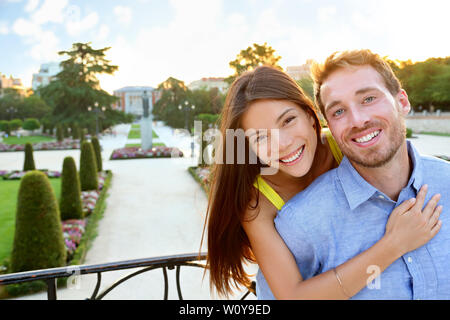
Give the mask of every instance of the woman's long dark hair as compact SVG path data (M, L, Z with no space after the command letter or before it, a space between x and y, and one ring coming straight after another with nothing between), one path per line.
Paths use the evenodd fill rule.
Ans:
M230 87L220 119L220 131L223 140L218 153L223 161L214 161L210 177L210 187L206 221L202 238L202 243L207 226L208 251L207 258L207 267L210 272L210 282L211 288L215 287L219 294L227 296L232 290L232 285L237 286L242 285L248 287L251 283L249 276L244 269L243 262L255 262L249 240L241 224L248 209L254 209L258 207L259 193L253 184L262 167L266 166L257 159L257 163L249 161L250 146L245 138L245 164L238 164L237 158L237 143L232 143L235 147L234 153L235 161L231 164L226 163L225 154L227 142L226 129L242 129L241 119L251 102L262 99L288 100L294 103L304 110L314 118L317 137L320 138L320 123L312 102L292 78L282 71L268 66L260 66L251 71L245 73L236 79ZM256 199L256 205L251 208L250 203L252 199Z

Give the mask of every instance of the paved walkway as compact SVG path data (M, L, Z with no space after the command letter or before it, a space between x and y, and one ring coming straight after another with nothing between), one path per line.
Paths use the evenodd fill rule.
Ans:
M98 235L88 253L84 264L92 264L184 253L198 252L207 203L206 197L203 191L187 171L187 167L194 165L197 158L198 148L195 155L191 158L190 144L191 138L178 134L171 128L157 124L153 128L159 137L157 141L180 148L188 157L169 159L145 159L109 161L113 149L125 146L131 125L120 125L116 127L117 136L105 136L100 139L104 168L113 170L113 179L107 201L107 208L98 228ZM105 297L105 299L161 299L163 295L163 277L161 269L145 273L125 282ZM209 290L208 275L202 282L203 269L184 267L181 272L183 296L187 299L212 299ZM35 151L34 156L37 167L61 171L64 157L73 156L79 168L79 150L71 151ZM450 138L421 135L416 139L410 139L420 152L431 154L444 154L450 156ZM58 290L58 299L83 299L90 296L95 286L96 275L82 276L78 288ZM0 153L0 169L12 170L21 168L23 161L23 151L12 153ZM137 270L108 272L103 274L101 291L122 277ZM176 299L175 271L169 271L169 299ZM45 292L20 298L21 299L46 299ZM251 273L256 273L256 268L253 264L247 269ZM243 294L239 292L232 299L238 298ZM255 299L252 294L249 299Z
M116 127L117 136L105 136L100 139L104 168L113 171L113 178L107 201L107 207L98 228L98 235L86 257L85 264L93 264L185 253L199 253L200 243L207 203L207 199L204 192L187 171L188 167L196 164L193 158L117 160L113 161L108 160L113 149L121 147L130 142L127 138L131 125L121 125ZM140 275L122 284L107 295L104 299L163 299L163 276L161 270L154 270ZM183 297L187 299L212 299L209 289L208 275L203 279L203 269L184 267L180 271ZM83 299L90 296L96 284L96 275L82 276L78 288L58 290L58 299ZM36 163L45 164L45 168L58 169L64 157L70 154L76 159L78 166L79 151L55 152L34 152ZM190 138L172 135L171 128L160 126L154 128L160 140L168 146L177 146L190 156ZM100 292L122 277L138 270L131 269L126 271L107 272L102 275L102 284ZM9 154L9 160L0 162L2 169L7 163L10 169L23 161L22 152L14 155ZM169 299L177 299L175 279L175 270L169 272ZM45 292L20 298L21 299L46 299ZM256 272L256 267L252 265L250 272ZM239 292L234 298L239 298L243 293ZM202 251L206 251L204 245Z

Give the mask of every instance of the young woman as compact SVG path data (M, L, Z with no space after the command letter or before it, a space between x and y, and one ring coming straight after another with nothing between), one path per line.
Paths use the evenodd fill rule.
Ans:
M274 219L285 202L304 189L320 175L338 166L342 156L329 131L322 132L319 120L312 103L294 81L282 71L270 67L262 66L239 77L230 88L221 117L222 146L217 153L211 174L211 185L209 197L207 221L208 256L207 263L210 273L210 282L220 295L227 295L235 285L249 286L251 281L244 269L244 262L257 262L276 299L348 299L367 285L367 266L378 265L381 272L402 255L421 246L430 240L439 230L436 224L441 210L436 207L440 195L434 196L422 210L427 188L422 188L416 198L405 202L393 210L387 223L384 237L369 249L336 268L304 281L293 256L275 229ZM246 133L244 145L238 143L236 135L229 135L230 130L242 129ZM238 161L239 148L245 148L245 161ZM227 158L226 152L231 144L234 151L234 159ZM269 175L260 175L262 169L276 169ZM424 217L432 223L426 224L419 223ZM422 211L422 215L406 213ZM254 155L258 156L256 161L250 161ZM273 144L277 135L278 145Z

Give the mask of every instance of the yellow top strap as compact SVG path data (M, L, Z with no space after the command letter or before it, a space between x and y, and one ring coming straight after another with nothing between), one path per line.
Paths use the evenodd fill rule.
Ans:
M327 138L330 149L336 161L337 161L339 165L343 158L343 155L336 142L329 128L322 128L322 132L326 134L326 138Z
M253 185L279 210L284 206L285 202L277 192L258 174L255 181ZM322 128L322 130L326 135L327 140L333 155L337 162L340 163L343 157L342 153L332 135L330 130L327 128Z
M253 185L279 210L281 210L285 203L284 201L274 189L258 174L255 181Z

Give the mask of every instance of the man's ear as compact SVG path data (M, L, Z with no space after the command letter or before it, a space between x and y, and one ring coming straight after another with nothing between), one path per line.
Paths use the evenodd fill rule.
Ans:
M400 110L399 110L402 114L406 116L410 111L411 110L411 106L409 101L408 96L405 90L404 89L400 89L400 90L396 97L397 101L399 105Z

